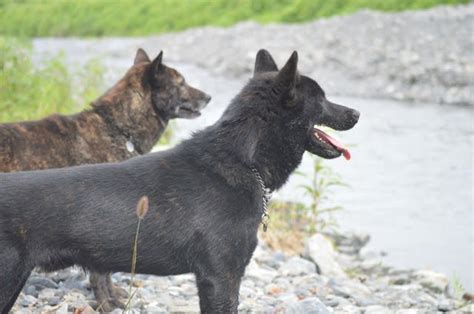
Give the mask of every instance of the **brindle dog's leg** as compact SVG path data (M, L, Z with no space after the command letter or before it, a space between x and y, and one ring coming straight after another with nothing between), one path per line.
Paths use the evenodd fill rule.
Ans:
M91 272L90 275L90 286L93 291L97 301L98 305L97 310L104 312L110 312L117 308L124 308L125 304L120 301L121 298L125 300L128 296L128 293L123 289L118 286L113 284L111 278L110 274L102 274Z

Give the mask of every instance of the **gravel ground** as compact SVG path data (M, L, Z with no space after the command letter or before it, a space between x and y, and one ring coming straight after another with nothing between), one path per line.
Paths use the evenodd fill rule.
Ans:
M329 235L315 234L307 240L306 253L302 256L289 256L281 252L272 251L261 241L247 270L240 289L240 311L256 313L434 313L439 312L462 313L472 313L474 305L462 301L456 290L450 286L445 275L428 270L397 270L386 266L381 263L379 254L372 252L359 253L369 239L368 235L348 234L333 234ZM77 311L90 314L97 305L88 284L88 279L82 270L74 268L49 274L35 273L29 279L13 310L14 313L63 313ZM133 288L136 292L132 301L131 312L138 313L198 312L199 307L194 277L190 275L163 277L136 275L133 282ZM127 290L130 283L130 274L115 273L113 277L114 281ZM113 312L122 313L118 309Z
M433 8L429 10L389 14L370 11L363 11L349 16L335 17L298 25L261 25L251 22L245 22L229 28L208 27L189 30L181 33L169 34L145 39L143 45L151 51L165 49L167 58L199 64L220 74L248 77L257 49L267 48L275 57L281 66L292 50L298 50L300 57L300 68L322 83L329 94L348 95L371 98L387 98L437 103L462 104L474 105L474 3L466 6Z

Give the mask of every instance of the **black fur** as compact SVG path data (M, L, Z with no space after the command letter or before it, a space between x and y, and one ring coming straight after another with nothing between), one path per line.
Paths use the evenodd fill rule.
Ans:
M76 264L97 272L130 272L132 249L137 219L134 206L141 196L148 195L151 207L143 221L139 236L137 272L158 275L192 273L196 276L202 312L237 312L239 287L241 278L257 244L257 231L261 220L263 192L250 168L258 169L267 187L279 189L299 164L305 149L325 157L336 157L337 153L326 147L314 143L312 132L314 124L323 122L341 129L349 129L357 122L358 112L341 106L331 110L322 90L316 82L297 73L297 53L293 54L283 69L278 72L275 64L268 52L261 50L257 56L255 75L232 102L223 115L217 122L171 150L134 158L123 163L81 166L72 168L0 175L0 291L0 309L6 312L34 266L51 271ZM335 110L338 116L327 115Z

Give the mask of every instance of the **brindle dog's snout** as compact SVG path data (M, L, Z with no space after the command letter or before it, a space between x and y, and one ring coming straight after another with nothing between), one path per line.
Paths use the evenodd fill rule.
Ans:
M207 103L206 104L210 102L212 98L210 95L206 94L204 94L203 101L203 102Z

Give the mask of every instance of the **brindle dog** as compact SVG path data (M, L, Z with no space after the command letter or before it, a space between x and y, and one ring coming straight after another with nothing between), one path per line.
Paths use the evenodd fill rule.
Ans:
M74 165L122 161L149 152L163 133L170 119L177 118L196 118L211 99L209 95L186 84L184 77L175 69L165 66L162 62L162 51L152 62L144 50L138 49L133 65L121 80L104 94L92 103L92 109L70 116L55 115L36 121L4 124L0 125L0 172L11 172L66 167ZM101 309L105 311L110 311L117 307L124 307L119 298L126 297L126 292L112 285L110 276L91 272L90 283Z

